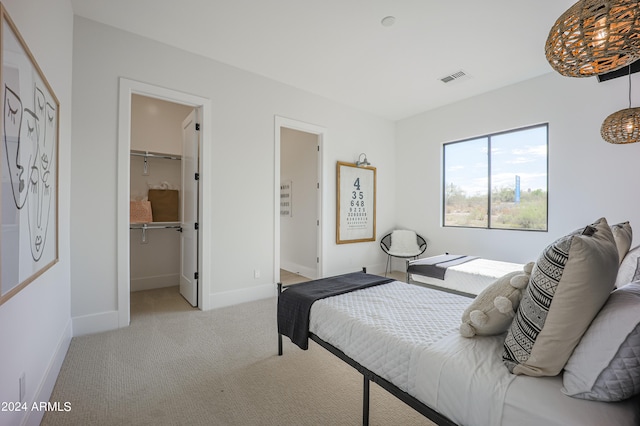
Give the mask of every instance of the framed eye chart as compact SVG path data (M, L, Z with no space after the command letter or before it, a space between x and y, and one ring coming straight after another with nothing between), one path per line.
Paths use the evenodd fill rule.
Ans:
M376 169L372 167L359 167L352 163L337 162L337 209L336 244L376 241Z

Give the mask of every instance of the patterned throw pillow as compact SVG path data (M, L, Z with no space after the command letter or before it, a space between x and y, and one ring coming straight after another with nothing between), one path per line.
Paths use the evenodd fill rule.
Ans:
M568 361L563 374L563 393L576 398L611 402L623 400L640 393L640 282L634 282L618 289L613 292L584 335Z
M544 250L535 265L530 281L508 333L504 344L503 359L511 373L535 376L554 376L560 373L580 339L609 296L613 288L618 268L618 255L612 232L605 219L601 218L593 224L559 239Z

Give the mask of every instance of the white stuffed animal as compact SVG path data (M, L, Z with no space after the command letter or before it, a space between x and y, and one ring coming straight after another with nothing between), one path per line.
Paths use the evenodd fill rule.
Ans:
M518 271L507 274L497 280L482 291L463 313L460 334L465 337L497 335L507 331L510 326L528 283L534 263L530 262L523 266L523 272Z

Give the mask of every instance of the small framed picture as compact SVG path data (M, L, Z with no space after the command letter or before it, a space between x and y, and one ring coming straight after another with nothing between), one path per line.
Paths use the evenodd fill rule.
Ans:
M291 180L281 181L280 190L280 215L284 217L292 217L292 182Z

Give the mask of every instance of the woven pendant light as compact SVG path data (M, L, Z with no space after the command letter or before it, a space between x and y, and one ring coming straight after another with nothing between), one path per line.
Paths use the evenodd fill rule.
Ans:
M621 110L610 115L605 119L601 127L601 137L607 142L614 144L624 144L640 142L640 107Z
M546 58L554 69L562 75L572 77L588 77L616 70L628 65L640 57L640 2L628 0L580 0L560 16L551 29L545 45Z
M614 144L624 144L640 142L640 108L631 108L631 68L629 65L629 107L625 109L616 112L608 116L604 121L601 127L601 137L607 142Z

